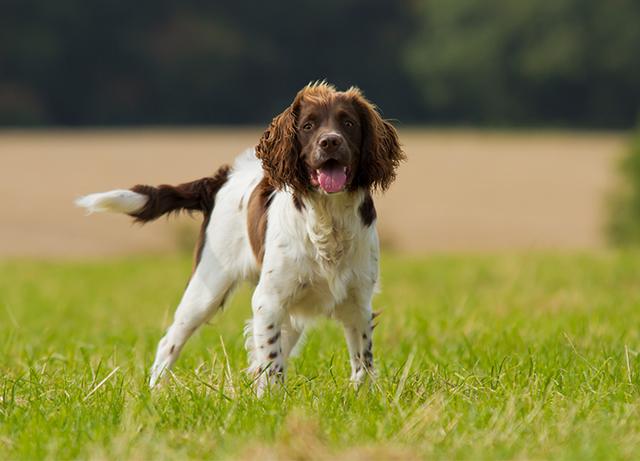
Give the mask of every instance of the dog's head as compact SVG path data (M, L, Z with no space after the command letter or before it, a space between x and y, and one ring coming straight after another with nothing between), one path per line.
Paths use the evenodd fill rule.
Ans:
M385 190L395 178L397 167L405 157L399 144L397 133L392 125L381 118L374 105L367 101L359 90L353 87L344 92L336 91L334 87L325 83L309 84L299 92L290 106L273 120L256 147L256 155L261 159L265 174L275 188L290 187L294 192L304 194L315 191L328 194L359 189L376 189Z

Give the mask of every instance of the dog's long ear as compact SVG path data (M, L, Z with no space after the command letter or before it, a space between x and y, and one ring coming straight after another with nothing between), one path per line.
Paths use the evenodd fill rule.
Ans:
M370 189L386 190L394 180L396 176L396 171L402 161L407 159L401 148L395 128L381 117L374 105L367 100L357 88L351 88L346 92L351 98L359 112L363 133L360 161L354 183L355 186Z
M306 188L306 173L300 157L300 146L297 137L297 114L299 106L299 95L290 106L272 120L270 125L263 134L256 148L256 156L261 160L266 177L275 188L281 189L285 186L291 187L294 191L303 192Z

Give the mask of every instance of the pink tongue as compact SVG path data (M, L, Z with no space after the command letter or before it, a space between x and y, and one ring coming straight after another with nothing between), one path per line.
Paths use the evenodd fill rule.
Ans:
M339 192L344 188L346 181L346 173L343 167L339 166L331 168L323 168L318 171L318 180L320 185L325 192L330 193Z

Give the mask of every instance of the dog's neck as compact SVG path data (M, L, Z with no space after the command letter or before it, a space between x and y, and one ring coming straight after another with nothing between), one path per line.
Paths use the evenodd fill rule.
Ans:
M359 224L358 210L364 199L364 192L360 191L346 192L331 195L315 192L307 195L304 199L305 208L303 212L307 213L306 228L308 237L316 252L316 258L323 267L334 267L340 263L344 256L352 246L351 244L357 232Z

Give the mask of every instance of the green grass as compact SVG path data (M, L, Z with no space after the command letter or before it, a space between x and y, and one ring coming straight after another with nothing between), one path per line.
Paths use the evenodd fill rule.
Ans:
M640 452L640 253L577 255L434 256L420 260L386 255L383 261L383 290L374 304L383 310L374 345L379 376L375 383L356 392L349 387L347 355L340 329L328 321L312 331L301 355L293 360L285 391L257 400L242 369L246 366L242 334L243 322L250 314L248 289L240 290L227 310L188 343L171 379L160 389L150 393L145 384L154 350L191 271L187 257L149 257L98 263L0 262L0 459L199 459L203 458L278 459L637 459Z

